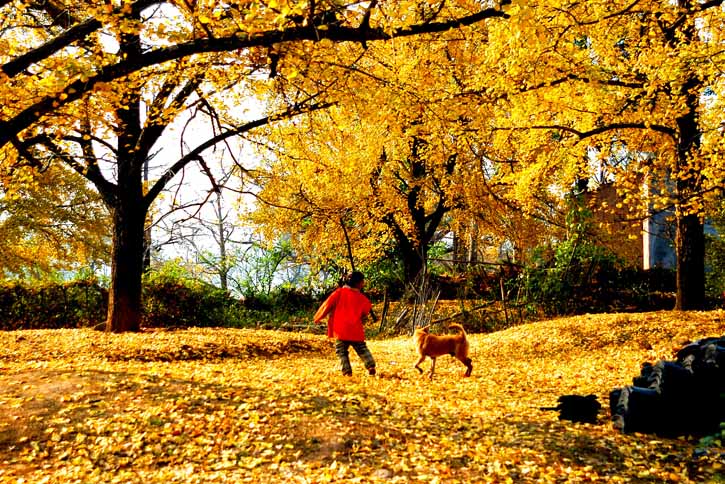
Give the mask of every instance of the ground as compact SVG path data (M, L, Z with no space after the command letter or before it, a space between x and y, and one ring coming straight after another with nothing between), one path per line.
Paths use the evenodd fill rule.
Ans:
M486 335L470 335L474 368L471 378L462 378L465 367L451 357L440 358L432 381L412 368L416 358L409 337L368 342L378 362L378 376L370 377L353 354L353 377L340 375L331 342L321 335L228 329L198 329L111 335L86 329L6 332L0 334L0 483L73 482L483 482L725 482L725 450L718 441L619 433L609 422L607 399L612 388L629 384L643 362L672 359L674 350L688 340L725 334L725 312L587 315L529 324ZM559 394L596 394L604 407L596 424L578 424L558 420L555 412L542 411L539 407L555 405Z

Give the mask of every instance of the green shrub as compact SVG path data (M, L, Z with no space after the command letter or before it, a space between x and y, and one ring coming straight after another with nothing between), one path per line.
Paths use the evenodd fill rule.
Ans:
M144 313L142 322L142 326L151 327L199 327L222 326L244 326L242 302L230 296L226 291L207 283L166 274L151 273L145 278L143 290Z
M725 294L725 240L720 234L706 234L706 271L705 275L706 281L706 293L709 298L714 299L722 299Z
M60 328L94 326L105 320L107 309L108 292L93 279L56 283L43 283L25 284L18 282L8 282L0 283L0 330L31 329Z
M525 269L523 277L527 301L536 304L548 315L576 312L584 308L594 309L598 306L607 306L611 297L610 293L617 285L619 266L617 258L603 248L578 239L565 241L555 246L552 255L546 258L543 251L537 253L531 266Z
M600 312L630 310L672 309L675 271L658 269L648 271L627 267L609 250L592 242L588 235L591 224L592 214L584 205L580 197L573 195L569 198L570 208L566 220L566 238L551 246L538 248L533 254L532 261L518 280L508 284L521 284L520 291L529 312L553 315L588 312Z
M59 283L27 283L13 282L0 284L0 330L73 328L100 325L105 321L107 314L108 291L93 279ZM150 275L144 282L143 291L144 312L141 326L152 327L230 326L244 326L246 322L244 309L240 301L231 297L220 289L205 283L175 277L167 275Z

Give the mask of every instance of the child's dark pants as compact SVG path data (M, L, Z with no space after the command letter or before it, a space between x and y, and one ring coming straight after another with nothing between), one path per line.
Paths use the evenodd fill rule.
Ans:
M365 342L364 341L360 342L337 340L335 345L336 353L340 359L342 371L344 375L352 375L352 370L349 358L349 348L351 345L363 362L365 367L371 375L375 374L375 361Z

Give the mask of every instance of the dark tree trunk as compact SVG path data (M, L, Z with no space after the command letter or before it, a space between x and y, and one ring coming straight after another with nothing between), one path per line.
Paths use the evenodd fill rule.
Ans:
M144 268L145 246L145 223L147 207L143 194L143 171L148 149L140 144L142 129L140 102L141 82L131 79L122 104L116 113L118 118L117 189L116 197L111 208L113 223L113 249L111 263L112 269L106 330L110 332L139 331L142 313L142 277ZM128 58L138 58L141 54L141 45L138 33L121 34L120 43L120 51Z
M112 209L113 236L112 269L109 293L109 303L106 330L112 332L139 331L142 313L142 279L144 268L145 248L145 223L147 212L147 206L143 196L141 170L143 161L136 157L140 154L132 152L118 157L118 188L116 201ZM134 146L136 128L133 117L133 111L138 112L138 101L124 113L127 123L119 139L119 146Z
M704 270L705 246L704 227L698 215L686 215L677 217L676 226L677 285L676 310L694 310L703 309L705 305L705 281Z
M679 138L677 142L676 197L676 238L677 280L676 310L696 310L705 308L705 285L704 262L705 258L704 239L704 228L701 209L692 206L691 201L698 199L704 181L702 173L696 162L700 154L701 129L698 122L698 111L702 87L702 83L697 75L691 73L684 80L680 93L684 98L686 109L681 116L676 119ZM674 46L678 40L676 34L680 34L686 39L694 41L699 34L693 21L684 22L681 33L676 29L667 30L666 38ZM694 8L696 2L687 0L681 3L681 7L688 10Z
M144 224L146 212L141 205L134 205L126 203L113 210L113 243L111 280L106 328L110 332L139 331L142 317L142 284L144 244Z
M424 270L425 264L423 252L428 250L427 249L417 248L409 244L405 247L406 244L399 244L401 251L401 257L403 265L405 279L406 283L411 283L415 281L420 273Z
M703 184L702 174L693 166L699 153L701 135L697 119L701 82L693 76L683 86L688 110L677 121L679 130L678 153L678 165L676 187L676 255L677 263L676 310L696 310L703 309L705 304L705 252L704 229L701 210L691 206L690 201L697 200Z

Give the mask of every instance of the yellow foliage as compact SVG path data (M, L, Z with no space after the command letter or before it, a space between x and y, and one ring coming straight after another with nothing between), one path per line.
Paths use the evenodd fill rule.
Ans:
M62 269L86 268L91 264L107 261L110 242L110 232L108 228L107 213L96 195L91 192L80 176L60 166L52 166L40 177L19 179L23 172L33 174L32 170L15 170L5 186L12 187L12 191L3 190L0 195L0 270L7 275L11 274L31 276L38 276Z
M406 226L400 207L406 205L395 189L395 163L409 157L412 139L424 140L426 162L441 171L452 154L457 157L455 172L441 177L439 188L462 209L452 214L458 226L486 223L476 216L507 205L531 214L547 212L541 200L549 202L569 191L576 179L590 177L607 182L615 179L633 207L687 202L686 210L701 211L703 204L692 199L716 192L723 175L720 100L721 81L716 66L723 55L716 41L723 14L717 7L683 14L675 4L650 1L631 6L629 1L603 2L516 2L506 9L511 17L454 29L441 34L395 39L391 42L366 45L296 45L285 50L287 67L280 72L288 78L275 85L290 98L301 93L323 92L336 108L266 133L276 149L265 178L263 196L274 205L301 209L305 214L325 212L335 220L345 208L357 212L356 228L392 212ZM304 246L318 248L330 238L336 242L322 247L340 253L342 237L332 224L264 206L254 219L272 233L284 232L304 221L309 238ZM714 92L694 112L703 142L685 154L678 120L694 114L687 85L693 78L702 80L696 88L702 97L706 86ZM404 3L387 11L391 18L410 19L425 12L425 7ZM689 189L673 196L664 184L668 172L685 174ZM461 14L474 6L459 1L445 6L450 15ZM379 182L379 198L369 198L371 177ZM671 22L673 38L668 38L661 22ZM641 190L645 179L651 188L660 183L660 190ZM688 25L700 30L687 41ZM629 153L631 159L621 163L622 153Z

